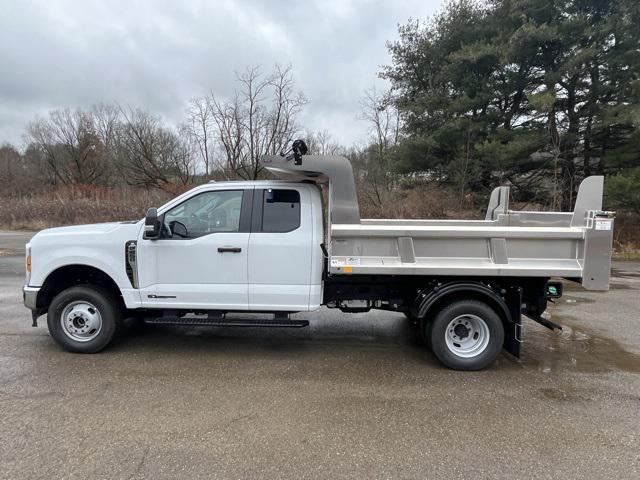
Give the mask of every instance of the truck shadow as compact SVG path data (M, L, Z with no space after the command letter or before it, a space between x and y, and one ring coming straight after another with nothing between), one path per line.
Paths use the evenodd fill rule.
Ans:
M418 329L402 316L383 322L376 322L373 329L370 324L348 325L324 320L311 320L309 327L301 328L206 327L202 326L195 327L160 325L148 325L140 322L130 323L113 345L109 347L109 351L130 352L141 349L158 355L181 354L214 355L218 352L224 352L233 356L233 352L241 352L242 356L251 355L278 356L282 358L295 358L301 354L321 351L328 352L338 352L342 355L362 351L380 352L397 350L419 362L425 362L437 368L441 368L437 360L428 350L423 343Z
M128 329L109 350L130 352L141 349L154 355L215 356L221 352L233 358L260 358L292 361L308 355L344 355L347 359L356 356L375 357L377 361L391 356L400 361L422 364L445 370L424 344L417 328L404 318L396 316L384 322L376 322L373 329L370 324L344 325L340 322L322 319L312 320L309 327L302 329L283 329L212 327L180 327L142 324ZM491 369L506 370L532 370L547 374L568 372L591 373L621 372L640 373L640 355L630 352L617 342L583 326L570 317L563 316L564 331L560 332L550 331L526 320L527 335L521 359L516 359L505 352Z

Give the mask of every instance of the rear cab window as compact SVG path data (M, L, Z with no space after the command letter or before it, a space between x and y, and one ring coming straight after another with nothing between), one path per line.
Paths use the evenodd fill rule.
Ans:
M301 219L300 215L300 194L297 190L289 189L267 189L263 191L262 212L262 232L281 233L290 232L299 228Z

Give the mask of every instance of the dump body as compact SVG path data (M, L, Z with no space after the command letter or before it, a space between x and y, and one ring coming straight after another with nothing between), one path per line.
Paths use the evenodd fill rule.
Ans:
M563 277L578 280L587 290L608 290L613 226L613 220L608 212L602 212L603 176L592 176L584 180L580 187L574 212L531 212L510 210L508 204L509 192L507 187L498 187L493 191L485 220L414 220L360 219L351 166L346 158L335 156L331 157L307 156L299 166L278 155L264 158L264 163L271 171L286 178L326 183L329 187L328 272L335 275L400 275L490 277Z

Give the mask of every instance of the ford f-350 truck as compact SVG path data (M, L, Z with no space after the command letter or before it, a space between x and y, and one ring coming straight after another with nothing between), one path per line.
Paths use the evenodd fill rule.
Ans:
M587 177L581 184L573 213L510 211L508 187L498 187L492 192L485 220L361 220L350 161L340 156L301 155L299 151L295 155L262 157L262 165L282 180L207 183L190 190L157 209L151 208L140 221L51 228L37 233L26 247L26 281L23 292L25 305L32 310L34 326L38 317L46 313L50 334L66 351L96 353L110 344L125 317L139 317L148 323L222 326L305 327L309 321L289 318L289 313L317 311L322 305L348 312L367 312L373 308L404 313L418 327L428 347L443 364L452 369L479 370L491 364L503 348L515 356L521 355L522 314L550 328L559 327L542 316L548 303L562 294L562 282L550 280L557 277L579 282L587 290L608 290L613 224L613 214L602 210L603 177ZM268 313L271 318L255 320L226 316L231 312Z

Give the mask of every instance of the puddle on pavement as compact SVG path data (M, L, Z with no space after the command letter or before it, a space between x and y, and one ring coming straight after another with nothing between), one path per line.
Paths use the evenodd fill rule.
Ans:
M561 388L539 388L537 391L540 396L546 400L549 400L574 403L581 401L587 401L591 400L591 396L588 391L586 392L578 388L565 387Z
M568 316L554 315L553 320L561 324L563 328L562 332L556 331L526 329L525 334L525 347L526 351L525 364L533 365L544 373L571 370L583 373L601 373L613 371L640 373L640 355L628 351L617 342L585 327L571 325L571 320L575 320Z
M609 288L611 290L638 290L632 286L628 284L620 283L610 283Z
M596 301L597 300L578 297L574 297L562 296L559 303L571 303L569 304L578 303L596 303Z
M640 273L628 271L622 269L612 268L611 271L611 276L616 277L636 278L640 278Z
M565 292L589 292L583 288L581 284L575 282L565 281L563 283L563 288ZM612 282L608 285L610 290L639 290L635 286L635 282L634 284L618 282Z

